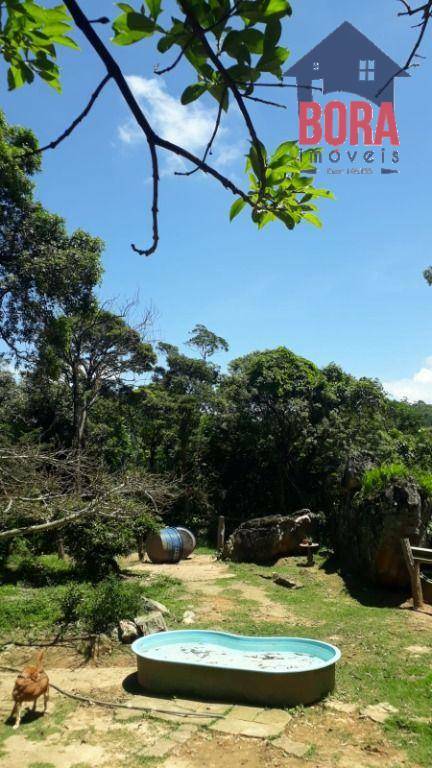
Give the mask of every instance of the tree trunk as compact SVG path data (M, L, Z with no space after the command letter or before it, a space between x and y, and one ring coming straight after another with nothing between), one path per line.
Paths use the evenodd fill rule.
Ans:
M65 560L66 558L65 550L64 545L64 540L62 536L58 536L57 539L57 552L58 556L61 560Z

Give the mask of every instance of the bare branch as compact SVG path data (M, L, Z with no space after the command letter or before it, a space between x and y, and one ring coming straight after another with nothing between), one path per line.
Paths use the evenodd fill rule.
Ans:
M76 0L65 0L65 4L72 16L77 26L85 36L90 44L104 64L108 72L115 82L131 112L150 144L153 139L155 145L172 153L200 167L203 172L212 176L235 195L239 196L252 206L252 203L248 195L230 180L214 168L201 160L186 149L167 140L156 134L141 109L126 80L119 66L95 31L91 26Z
M63 133L56 139L44 146L25 153L26 156L41 153L49 149L54 149L71 134L80 123L87 117L98 97L107 83L108 83L111 77L108 73L103 79L92 94L88 103L84 109Z
M223 101L225 96L225 92L224 92L220 101L216 120L214 128L212 134L208 143L205 150L203 157L203 162L205 162L209 153L211 153L211 149L217 135L220 125L223 107ZM186 172L175 172L175 175L184 176L190 176L200 169L197 165L195 168L190 171Z
M398 0L402 3L406 10L398 13L398 16L407 16L405 15L411 16L422 12L426 9L428 4L426 3L413 9L407 1L408 0Z
M249 95L244 94L244 98L251 100L255 102L261 103L266 105L284 109L287 109L286 105L285 105L275 102L250 95Z
M416 9L412 10L407 2L403 4L407 7L406 13L401 15L412 15L421 12L423 13L423 19L420 25L420 32L404 66L399 69L393 76L388 79L376 94L376 98L382 94L395 78L407 71L413 66L412 62L418 55L418 51L421 45L431 18L432 4L432 0L428 0L428 2Z
M159 178L158 161L155 143L152 139L149 143L150 154L152 165L153 189L152 215L153 227L153 238L152 245L147 249L140 249L134 244L131 245L133 251L140 255L149 256L156 251L159 239L158 222L158 200Z
M192 36L185 44L181 49L180 52L172 64L160 70L156 65L154 68L154 73L157 75L162 75L167 73L173 70L178 64L181 60L187 49L193 40Z

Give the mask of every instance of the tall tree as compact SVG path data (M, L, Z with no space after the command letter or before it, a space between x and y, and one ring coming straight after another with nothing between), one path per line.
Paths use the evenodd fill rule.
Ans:
M151 345L144 341L140 330L132 328L123 317L93 304L88 311L77 314L64 315L54 319L47 325L40 339L38 366L48 377L65 381L70 391L72 402L72 422L73 444L76 449L82 449L89 414L96 401L101 395L104 389L122 382L127 374L142 374L150 370L156 359Z
M218 351L223 351L228 352L229 348L228 342L222 337L218 336L213 332L206 328L206 326L202 324L197 324L191 332L188 340L187 345L198 350L204 361L213 356Z

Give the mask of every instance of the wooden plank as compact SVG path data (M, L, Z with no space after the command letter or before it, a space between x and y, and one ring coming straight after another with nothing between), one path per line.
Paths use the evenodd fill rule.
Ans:
M420 576L420 564L414 560L412 549L410 545L409 539L405 538L401 540L401 545L405 561L410 577L414 609L417 610L423 607L423 597Z
M432 564L432 549L425 548L421 547L411 547L413 558L415 562L427 564Z
M421 554L428 553L432 556L432 550L431 548L427 548L416 546L411 546L411 549L413 553L417 553Z

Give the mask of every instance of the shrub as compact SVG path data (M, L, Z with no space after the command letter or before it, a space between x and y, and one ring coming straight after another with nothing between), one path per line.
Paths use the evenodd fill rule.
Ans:
M80 609L83 603L85 594L85 587L76 583L70 583L67 587L61 599L60 604L62 623L71 624L79 620L80 613Z
M398 479L406 479L411 478L416 482L427 498L432 497L432 474L426 472L414 467L410 468L401 463L390 463L370 470L366 472L363 478L362 487L363 494L366 495L382 490L390 483Z
M116 560L116 556L126 554L134 547L134 534L130 527L124 522L113 520L108 523L97 519L89 523L71 526L65 537L65 541L68 551L74 559L77 566L83 576L96 582L113 573L117 573L119 569Z
M64 620L74 621L79 620L87 631L92 634L97 634L108 631L122 619L133 619L139 611L142 597L142 588L139 582L123 582L114 576L110 576L93 587L86 589L73 584L69 587L62 601L63 616Z

